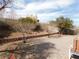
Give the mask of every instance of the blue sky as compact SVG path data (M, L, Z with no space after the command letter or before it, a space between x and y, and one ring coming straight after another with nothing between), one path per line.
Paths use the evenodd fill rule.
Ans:
M15 6L13 7L18 7L13 9L16 11L17 17L24 17L28 15L37 15L37 16L41 23L42 22L47 22L51 20L55 20L56 18L60 16L69 17L73 20L75 25L79 25L79 0L16 0L13 5Z

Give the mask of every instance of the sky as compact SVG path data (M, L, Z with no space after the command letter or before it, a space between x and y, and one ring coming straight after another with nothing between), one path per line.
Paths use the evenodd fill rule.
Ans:
M56 20L57 17L62 16L71 18L74 22L75 25L79 25L79 0L16 0L15 2L14 0L13 7L14 5L13 10L16 12L17 16L18 17L26 17L28 15L32 15L36 16L37 14L37 16L41 23L42 22L47 22L51 20ZM9 9L6 10L9 11Z

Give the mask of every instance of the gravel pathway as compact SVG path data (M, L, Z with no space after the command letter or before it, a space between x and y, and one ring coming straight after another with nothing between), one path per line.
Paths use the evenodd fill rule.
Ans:
M34 50L32 48L34 56L36 56L36 57L34 57L34 59L68 59L68 56L69 56L69 50L71 46L73 45L73 39L74 39L79 36L78 35L75 35L75 36L70 36L70 35L63 35L61 37L55 37L55 36L53 36L49 38L48 37L42 37L42 38L32 39L30 41L32 44L35 44L32 46L34 48ZM6 43L4 46L0 46L0 51L2 47L8 47L8 45L12 44L11 43L7 45ZM25 55L28 53L25 53L25 55L22 55L22 57L25 57ZM23 48L25 51L26 52L26 48ZM28 58L25 58L25 59L28 59ZM28 40L29 43L29 40ZM30 50L28 52L30 51ZM35 47L35 48L34 47ZM31 49L31 48L30 49ZM23 53L24 54L24 53ZM21 55L21 54L20 54ZM31 55L30 55L31 56Z
M73 44L73 38L74 40L77 36L78 38L78 35L74 36L64 35L60 37L55 38L57 37L44 38L41 39L45 39L43 41L43 43L48 42L55 45L55 47L54 45L55 49L52 48L48 50L50 52L50 56L49 54L48 59L68 59L69 54L69 50Z

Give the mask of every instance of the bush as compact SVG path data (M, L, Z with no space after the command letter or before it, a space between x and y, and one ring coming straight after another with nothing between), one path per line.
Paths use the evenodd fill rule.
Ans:
M60 17L56 19L57 27L60 29L64 28L68 29L73 27L73 21L69 18L64 18L63 16L61 17Z
M4 21L0 21L0 38L8 37L10 34L11 33L14 31L12 27Z
M69 29L63 28L60 32L60 33L68 35L76 35L77 33L77 32L71 29Z
M43 31L42 26L39 24L40 25L36 25L36 27L32 30L38 32Z
M61 17L60 17L56 19L57 27L59 28L59 32L63 34L67 34L74 35L75 33L75 31L70 29L73 28L73 21L69 18L64 18L63 16Z
M37 19L32 17L28 17L24 18L20 18L19 21L23 24L36 24L37 23Z

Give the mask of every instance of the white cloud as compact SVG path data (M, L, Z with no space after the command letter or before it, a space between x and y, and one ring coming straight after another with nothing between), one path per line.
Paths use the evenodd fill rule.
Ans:
M72 16L76 18L77 16L79 19L79 12L77 13L76 13Z
M63 13L59 12L55 12L53 13L41 13L37 14L38 18L38 20L39 18L41 22L47 22L51 20L55 20L57 17L65 15Z
M36 2L26 3L25 5L24 0L16 0L14 4L18 7L20 7L25 8L23 9L27 11L25 12L34 12L34 13L38 11L49 9L56 9L61 8L65 8L69 6L74 3L74 0L46 0L42 2L38 2L40 1Z
M14 5L21 8L25 8L26 3L25 5L24 2L24 0L16 0L13 2L13 6Z
M27 11L31 11L35 12L40 10L53 9L61 8L65 8L69 6L74 3L74 0L49 0L48 2L48 0L44 2L35 2L27 4L27 6L25 7Z
M17 10L18 17L23 16L27 16L28 14L31 15L32 14L36 14L41 21L43 21L47 19L49 20L50 17L56 18L57 17L63 15L63 13L59 11L60 12L47 13L39 13L38 11L46 10L45 11L47 10L45 9L51 9L49 10L53 9L51 10L56 9L63 8L63 9L73 4L75 0L46 0L42 2L33 2L24 4L24 1L22 0L16 0L14 4L18 7L21 7L25 9L18 11Z
M17 0L15 4L16 6L24 8L24 9L19 12L17 12L21 15L22 13L22 17L24 13L24 16L28 14L39 14L38 11L46 10L45 11L47 10L45 9L50 9L51 10L52 9L65 8L69 6L74 3L74 0L45 0L47 1L39 2L32 2L25 5L26 4L24 4L20 1L18 2ZM43 13L42 15L44 15Z

